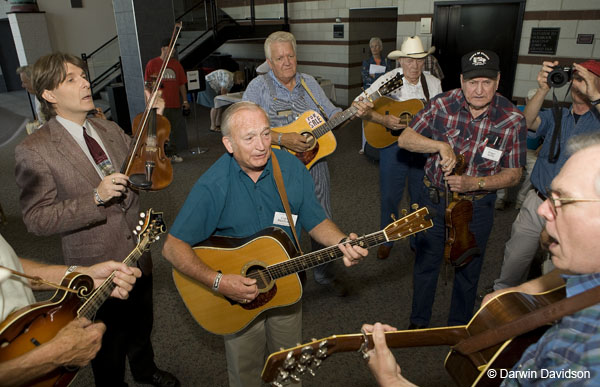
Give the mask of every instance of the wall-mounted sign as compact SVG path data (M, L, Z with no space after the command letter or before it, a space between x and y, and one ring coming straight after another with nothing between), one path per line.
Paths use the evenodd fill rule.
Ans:
M334 24L333 27L333 38L344 38L344 25L342 24Z
M594 40L594 34L578 34L577 37L576 43L579 44L592 44Z
M186 75L188 80L187 87L188 91L191 91L200 89L199 70L194 70L196 71L187 71Z
M528 54L543 54L556 55L556 51L559 37L560 33L560 28L532 28L529 49Z

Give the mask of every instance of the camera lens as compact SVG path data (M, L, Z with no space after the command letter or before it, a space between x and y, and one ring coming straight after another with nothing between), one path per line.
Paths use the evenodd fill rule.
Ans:
M571 75L571 68L564 68L560 66L556 66L548 75L547 82L550 87L559 88L563 86L570 81Z

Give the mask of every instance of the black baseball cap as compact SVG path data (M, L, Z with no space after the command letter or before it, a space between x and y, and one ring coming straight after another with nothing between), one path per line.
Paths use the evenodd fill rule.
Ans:
M461 60L461 74L463 75L463 79L470 79L478 77L496 78L499 72L499 58L497 54L490 50L476 50L464 55Z

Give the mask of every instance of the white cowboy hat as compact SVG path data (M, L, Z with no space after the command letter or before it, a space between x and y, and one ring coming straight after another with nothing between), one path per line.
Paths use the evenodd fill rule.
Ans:
M403 57L414 58L418 59L423 58L435 52L435 46L433 46L427 51L425 52L421 39L417 36L406 38L403 43L400 50L395 50L388 54L388 58L394 60Z
M264 62L256 68L257 75L258 74L265 74L269 72L270 68L266 60L265 62Z

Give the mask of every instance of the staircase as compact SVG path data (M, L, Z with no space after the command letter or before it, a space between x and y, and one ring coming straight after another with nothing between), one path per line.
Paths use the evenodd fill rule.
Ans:
M179 59L185 70L199 68L201 63L221 46L229 40L238 39L265 39L270 33L280 30L289 31L289 24L287 14L287 0L283 0L283 17L277 18L256 18L254 0L250 0L249 10L250 17L242 19L235 19L231 17L217 6L217 0L173 0L175 12L181 15L175 19L183 22L183 28L178 41L179 45ZM121 66L118 37L117 35L89 54L82 54L82 59L87 63L88 73L94 100L97 107L101 107L107 117L111 117L109 98L107 88L122 85Z

